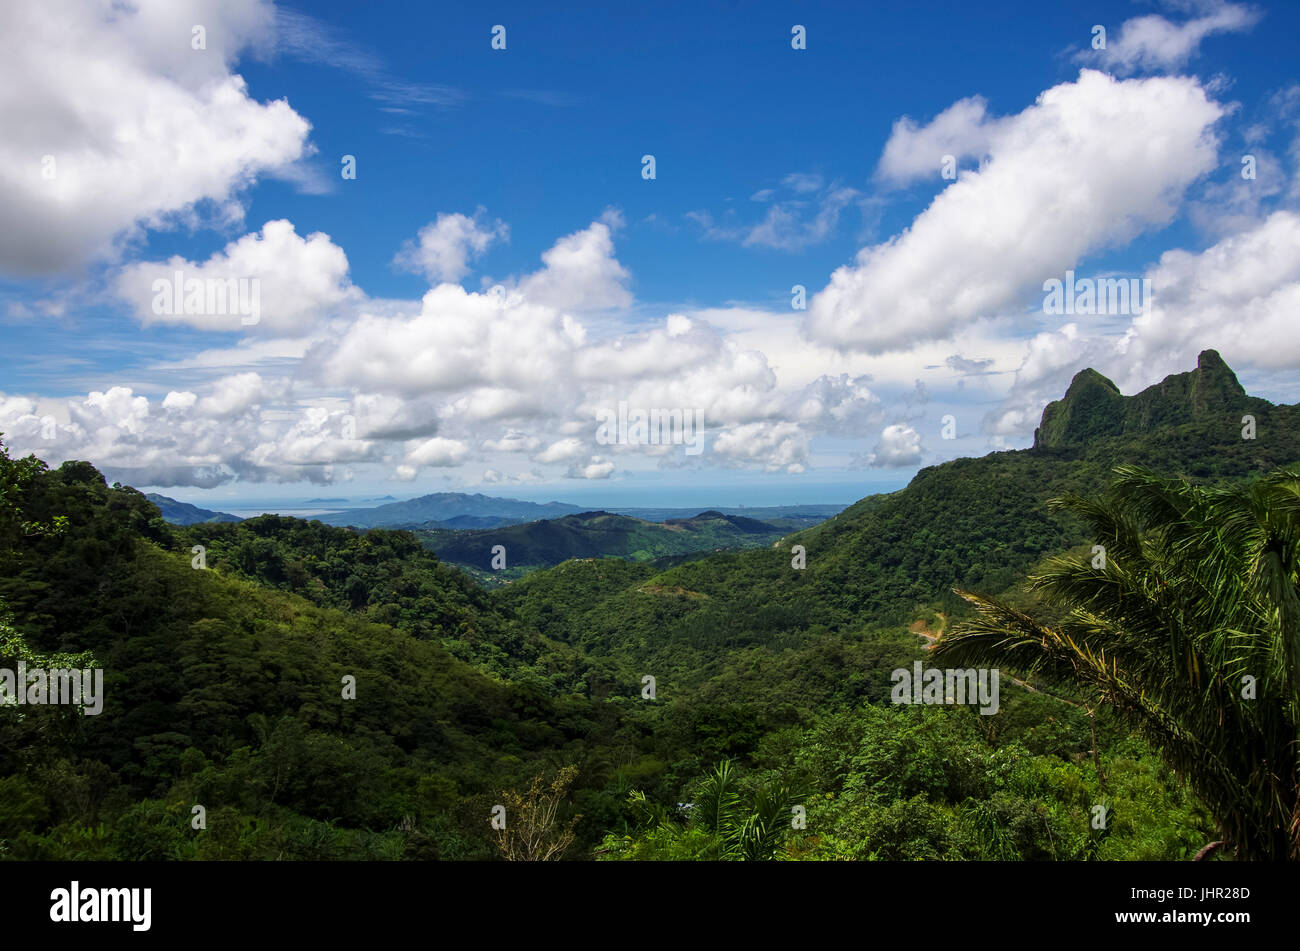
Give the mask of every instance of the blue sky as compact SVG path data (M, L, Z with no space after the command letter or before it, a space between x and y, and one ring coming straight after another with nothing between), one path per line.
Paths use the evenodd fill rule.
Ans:
M1296 5L1217 2L1043 4L659 4L643 10L576 4L560 15L520 3L454 10L426 4L110 3L13 3L0 17L3 88L6 241L0 237L0 316L9 346L0 385L0 430L15 451L94 461L109 477L199 503L461 490L612 505L840 502L903 485L922 464L1030 444L1038 414L1082 366L1095 365L1129 393L1193 365L1199 348L1218 348L1253 393L1294 402L1300 349L1286 329L1297 295L1300 116ZM1043 313L1041 282L1066 274L1153 279L1156 305L1147 312L1064 318ZM594 414L617 405L704 413L706 450L600 442ZM153 286L178 271L188 278L258 281L259 315L159 314ZM806 286L807 311L791 308L794 284ZM342 156L356 157L356 179L340 177ZM791 48L793 25L806 27L806 49ZM1106 49L1092 50L1094 25L1107 28ZM941 176L943 155L954 155L957 179ZM505 26L505 50L491 49L494 25ZM1257 176L1242 178L1241 156L1253 155ZM644 154L655 156L655 179L642 178Z

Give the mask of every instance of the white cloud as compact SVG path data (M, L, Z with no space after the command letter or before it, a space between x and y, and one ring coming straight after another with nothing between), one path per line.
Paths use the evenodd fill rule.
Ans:
M376 445L356 438L349 432L345 413L318 407L308 407L294 419L287 431L277 432L273 438L259 444L249 452L247 458L253 465L270 469L286 466L330 466L339 462L359 462L368 460L375 456Z
M798 193L809 193L819 191L823 186L823 180L821 176L815 173L791 173L782 180L782 184Z
M809 449L808 435L794 422L756 422L732 427L718 434L713 443L713 451L724 463L739 464L760 464L768 471L784 470L789 473L799 473L805 471Z
M570 461L585 454L586 450L583 442L576 438L570 437L555 442L533 457L538 463L552 463Z
M594 222L588 227L558 240L542 257L545 266L520 282L519 289L528 300L564 311L596 311L629 306L633 298L625 286L631 275L614 256L612 230L621 220L616 213L608 213L604 220Z
M358 393L353 397L350 423L356 437L361 439L402 440L433 435L439 428L440 405L434 400L418 398L402 399L391 394Z
M242 216L237 194L259 174L287 166L305 155L309 124L283 100L261 104L250 97L244 80L229 69L240 52L270 37L272 5L258 0L143 0L127 5L94 0L10 0L0 6L0 125L6 130L0 148L0 273L23 275L75 270L91 259L114 257L122 240L136 236L143 227L165 227L205 203L227 218ZM207 50L191 49L192 25L206 26ZM45 155L53 158L53 177L44 178Z
M924 126L905 116L896 121L877 167L877 177L893 184L903 185L915 180L929 178L938 181L944 157L950 155L957 161L968 157L982 158L988 153L995 134L1007 121L988 117L987 102L983 97L975 96L957 101Z
M1241 32L1251 29L1260 19L1262 14L1250 5L1210 0L1206 3L1194 4L1204 14L1177 24L1159 15L1150 14L1125 21L1118 32L1118 37L1109 37L1105 50L1087 49L1076 54L1076 61L1100 64L1122 75L1142 70L1169 70L1183 67L1196 55L1203 40L1216 33Z
M771 205L764 220L748 232L743 241L744 246L762 246L786 250L795 250L824 241L834 234L842 211L861 195L857 190L846 187L834 187L821 194L814 202L802 201L779 202ZM807 210L814 209L810 218Z
M446 467L457 466L464 462L469 455L469 447L460 441L439 437L433 437L419 443L407 453L405 463L411 466Z
M607 479L615 469L615 464L598 456L592 456L587 464L571 468L566 474L569 478L577 478L589 480Z
M480 206L473 217L458 213L440 213L434 221L420 230L417 243L408 242L394 259L394 263L408 270L423 274L433 282L445 281L457 282L469 272L469 261L482 255L495 240L508 240L509 227L500 220L489 222L483 220L487 210Z
M794 401L796 408L793 415L808 428L836 435L859 436L868 426L879 422L883 414L882 400L868 388L869 377L852 377L842 373L838 378L823 376L806 386Z
M307 367L326 384L352 386L368 392L388 393L408 397L437 393L447 394L489 387L533 393L561 387L581 335L581 327L550 307L526 301L470 292L455 284L440 284L425 294L419 314L409 317L364 313L339 336L325 339L308 353Z
M268 398L268 388L259 374L251 372L220 378L212 387L212 393L197 402L197 411L203 415L216 419L224 419L242 414L258 406Z
M810 302L805 329L816 341L875 354L904 349L921 340L946 338L963 325L1015 305L1028 290L1074 266L1085 253L1126 242L1146 228L1168 223L1186 186L1215 166L1216 144L1210 129L1224 111L1206 96L1195 78L1170 78L1118 81L1100 72L1084 70L1076 82L1062 84L1041 94L1035 104L1011 119L1000 121L991 137L989 162L978 172L967 172L942 192L908 229L887 242L860 250L854 265L836 269L829 284Z
M880 440L866 459L867 466L890 468L902 468L918 465L922 457L919 433L908 424L892 424L883 430Z
M1295 334L1295 315L1300 312L1300 214L1279 210L1249 230L1226 238L1200 253L1171 249L1147 274L1155 288L1153 308L1134 318L1119 338L1073 323L1035 335L1027 344L1024 360L1005 399L985 420L985 431L1004 437L1027 437L1038 423L1044 404L1061 396L1075 372L1089 365L1112 379L1125 393L1133 393L1171 374L1195 367L1197 355L1202 349L1216 349L1233 369L1284 370L1300 365L1300 335Z
M200 330L294 332L306 331L348 302L359 302L364 295L349 280L346 254L320 231L301 238L288 220L268 221L260 231L244 235L200 264L176 256L165 262L140 262L121 268L114 279L115 292L133 305L137 318L145 324L183 324ZM203 288L198 314L185 299L190 288ZM179 272L182 307L176 307ZM208 295L209 288L222 291L219 295Z
M1300 310L1300 213L1279 210L1251 229L1225 239L1198 254L1176 249L1164 253L1149 275L1155 290L1155 307L1135 319L1121 347L1130 374L1139 379L1193 365L1196 353L1209 346L1219 350L1230 365L1236 364L1275 369L1293 367L1300 363L1300 333L1296 333L1296 320Z
M194 407L198 399L195 393L187 391L172 391L167 394L162 404L165 411L185 411Z

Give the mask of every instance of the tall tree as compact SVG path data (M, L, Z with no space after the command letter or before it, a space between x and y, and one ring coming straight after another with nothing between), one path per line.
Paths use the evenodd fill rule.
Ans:
M1215 817L1227 848L1243 859L1300 859L1300 470L1281 469L1246 486L1206 487L1161 477L1133 467L1119 467L1112 487L1097 501L1071 495L1050 504L1078 515L1099 543L1084 559L1057 558L1029 583L1050 604L1069 610L1060 624L1046 625L998 600L958 591L978 608L978 615L943 637L933 653L937 662L968 666L1006 666L1075 680L1145 734L1174 769L1185 776Z

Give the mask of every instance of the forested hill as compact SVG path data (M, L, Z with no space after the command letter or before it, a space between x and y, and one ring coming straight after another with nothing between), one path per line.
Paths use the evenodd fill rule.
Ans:
M163 518L172 524L187 525L208 522L239 522L242 518L223 512L209 510L154 493L147 493L145 497L159 508Z
M573 651L525 634L460 573L444 567L404 533L356 533L272 515L235 524L167 525L152 502L130 487L110 487L90 464L74 461L48 471L35 459L13 460L0 448L0 668L98 664L106 673L103 713L83 717L74 707L36 706L0 718L0 857L57 859L490 857L496 849L485 817L503 788L523 783L557 755L581 767L581 787L604 784L612 768L601 749L621 723L617 707L591 700ZM188 821L195 802L207 809L207 832L197 835Z
M474 531L416 530L415 534L443 560L465 568L488 581L497 573L513 579L533 568L553 566L572 558L618 557L638 561L705 551L748 548L768 545L782 536L787 529L755 519L709 511L684 519L668 519L661 524L599 510L521 524ZM490 570L496 548L503 547L507 566L499 573Z
M1079 437L1077 401L1094 399L1101 382L1085 376L1039 430L1060 431L1038 447L924 468L903 491L865 498L828 521L753 550L715 553L665 569L622 559L570 560L491 593L401 531L357 531L279 516L174 527L135 489L111 486L84 461L48 470L36 459L12 460L0 444L0 668L99 664L105 669L106 707L97 717L50 705L0 715L0 857L50 859L491 857L499 843L486 820L492 805L564 773L564 822L575 821L577 855L709 858L724 853L728 835L682 824L670 808L721 782L726 759L748 772L736 802L789 814L790 789L815 792L793 857L1146 858L1189 856L1209 839L1204 813L1155 755L1102 713L1093 721L1077 706L1006 685L999 715L891 705L889 671L925 656L918 633L933 637L959 614L953 585L993 594L1016 584L1041 557L1087 541L1076 524L1046 508L1049 497L1101 489L1121 462L1202 480L1244 479L1300 460L1300 411L1232 393L1228 370L1202 358L1209 375L1179 376L1136 404L1121 402L1122 431ZM1099 756L1116 816L1142 816L1094 836L1086 812L1100 792ZM208 829L197 835L187 821L195 803L207 809ZM1255 417L1254 439L1242 438L1243 406Z
M1124 432L1076 441L1077 424L1061 428L1071 438L1046 440L1053 445L955 460L921 470L903 491L868 497L819 525L785 537L774 547L692 561L656 574L644 573L622 588L582 581L578 576L598 570L589 565L565 565L563 582L551 572L536 573L500 595L526 619L587 646L598 644L643 664L655 662L702 680L721 648L799 644L820 631L848 632L875 623L906 623L928 606L954 612L964 608L952 587L996 593L1015 583L1038 559L1082 543L1086 538L1069 516L1047 510L1046 500L1067 493L1093 493L1107 485L1116 464L1129 463L1196 480L1241 479L1300 460L1300 406L1272 404L1239 394L1235 375L1210 351L1198 368L1115 405L1124 409ZM1077 401L1090 401L1100 375L1085 370L1064 400L1048 406L1041 429L1053 430L1054 420L1082 419ZM592 596L561 612L557 588L584 584ZM1243 406L1256 418L1255 439L1243 439ZM805 547L806 568L792 568L794 545Z

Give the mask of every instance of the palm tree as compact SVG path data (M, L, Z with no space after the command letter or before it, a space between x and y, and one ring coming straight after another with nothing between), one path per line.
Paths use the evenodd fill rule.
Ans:
M807 797L795 791L782 778L774 777L756 787L746 800L737 784L730 760L724 760L697 788L691 812L691 822L715 836L719 845L714 858L729 860L763 861L773 859L791 831L792 809Z
M1146 736L1173 769L1185 777L1215 817L1225 846L1241 859L1300 859L1300 470L1279 470L1246 486L1206 488L1126 466L1100 501L1071 496L1049 503L1078 515L1099 543L1091 558L1056 558L1029 582L1047 603L1069 610L1060 625L1046 625L995 599L957 591L977 608L977 617L956 627L935 646L935 659L961 666L1007 666L1075 681Z

